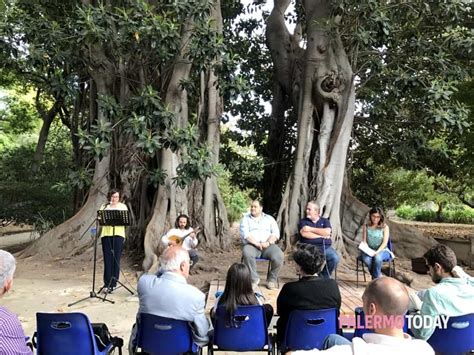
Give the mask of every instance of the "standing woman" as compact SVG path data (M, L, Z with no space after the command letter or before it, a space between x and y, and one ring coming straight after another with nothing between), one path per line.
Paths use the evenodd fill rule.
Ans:
M375 251L375 256L370 256L362 252L360 256L362 260L367 267L372 276L373 280L381 276L381 268L384 260L389 260L391 256L391 253L387 246L389 238L389 227L385 222L385 218L382 209L379 207L373 207L369 212L369 222L363 225L363 234L362 238L363 242L367 243L370 248Z
M125 226L102 226L101 235L100 234L104 260L104 284L102 288L109 293L116 287L120 272L120 260L123 248L125 237ZM128 210L127 206L119 201L120 199L120 194L118 190L113 189L108 192L108 198L109 202L101 206L100 210Z

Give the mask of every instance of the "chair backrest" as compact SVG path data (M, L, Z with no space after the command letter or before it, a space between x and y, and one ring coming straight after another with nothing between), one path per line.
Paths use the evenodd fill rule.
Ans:
M193 347L192 333L188 322L186 321L167 318L145 313L140 313L139 319L137 343L139 348L148 353L153 354L178 354L190 351L194 352L198 349Z
M231 326L225 316L225 306L218 306L216 311L214 329L213 344L218 346L219 350L240 351L254 351L263 349L267 345L269 345L269 340L264 308L262 305L254 305L250 306L238 306L232 318L233 327Z
M82 354L86 355L91 354L99 354L91 325L87 316L81 313L36 313L37 325L37 354L52 354L63 355Z
M436 328L432 336L428 339L428 343L432 346L435 352L468 352L474 350L474 313L453 317L449 317L448 323L446 329Z
M295 310L290 313L285 333L285 336L281 344L281 348L285 352L289 350L299 350L322 349L323 342L327 335L333 334L337 334L338 330L338 311L334 307L333 309L313 310Z

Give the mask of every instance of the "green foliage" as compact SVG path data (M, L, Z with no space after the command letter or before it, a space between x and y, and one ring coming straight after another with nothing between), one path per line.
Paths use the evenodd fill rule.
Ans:
M30 100L15 95L13 96L7 96L2 100L6 108L0 110L0 129L1 135L8 135L13 136L31 132L35 128L37 127L40 119L34 106Z
M58 224L72 215L71 185L67 180L67 171L71 170L70 160L71 149L65 138L63 130L55 126L50 142L46 148L47 152L45 161L41 165L38 173L34 174L30 170L35 144L34 139L27 143L16 145L1 149L0 154L0 215L2 219L13 219L19 223L28 223L37 225L41 230L49 228L53 224ZM53 184L63 184L64 189L53 188Z
M218 184L220 192L227 210L228 218L230 223L238 221L242 218L243 213L248 210L248 208L250 201L250 191L248 190L241 191L233 185L231 183L231 174L229 171L221 169L223 170L219 170L218 179Z
M413 207L409 205L403 205L396 209L396 213L398 217L410 220L420 221L427 222L439 222L439 218L438 214L434 210L421 207ZM448 207L443 211L442 218L442 222L449 223L474 224L474 209L468 207L456 206L457 205L452 206L448 205Z

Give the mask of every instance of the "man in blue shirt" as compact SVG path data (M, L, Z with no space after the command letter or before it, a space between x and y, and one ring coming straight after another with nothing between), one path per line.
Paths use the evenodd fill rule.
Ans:
M338 263L340 258L335 250L331 247L332 243L331 236L331 225L329 220L320 216L320 207L314 200L307 203L306 212L306 218L303 218L299 223L298 228L300 235L299 242L316 245L324 253L326 260L326 265L321 274L324 278L329 278Z
M254 287L258 284L260 280L256 271L256 258L262 258L269 259L271 264L269 275L267 275L267 288L272 290L276 286L278 275L283 263L284 255L282 251L276 244L279 238L279 229L277 223L273 217L262 212L263 208L260 202L256 200L251 203L250 212L243 217L240 224L240 235L243 242L243 263L248 266L251 272L252 280Z

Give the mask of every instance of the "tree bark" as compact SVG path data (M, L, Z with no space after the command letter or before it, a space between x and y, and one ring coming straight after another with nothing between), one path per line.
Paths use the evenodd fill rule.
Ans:
M188 208L186 196L186 191L181 189L173 184L173 179L176 175L176 169L179 163L179 156L168 149L163 149L160 155L159 166L167 174L164 184L160 185L158 188L151 218L147 226L144 241L144 251L145 255L142 266L145 271L148 271L151 267L157 263L157 253L160 243L161 237L174 221L179 213L188 213ZM173 64L171 77L166 90L165 104L172 110L176 116L176 120L175 124L179 127L183 127L188 122L187 101L187 92L180 84L181 81L188 79L192 63L188 60L187 53L188 47L193 29L192 21L188 21L183 27L180 46L181 50L179 55L175 59Z
M41 103L39 102L39 98L40 92L38 91L36 98L36 107L42 118L43 122L39 135L38 140L33 158L31 169L33 173L39 172L38 171L41 163L43 159L45 147L47 142L48 137L50 128L53 121L56 116L61 108L62 100L56 99L52 107L47 111L43 108Z

